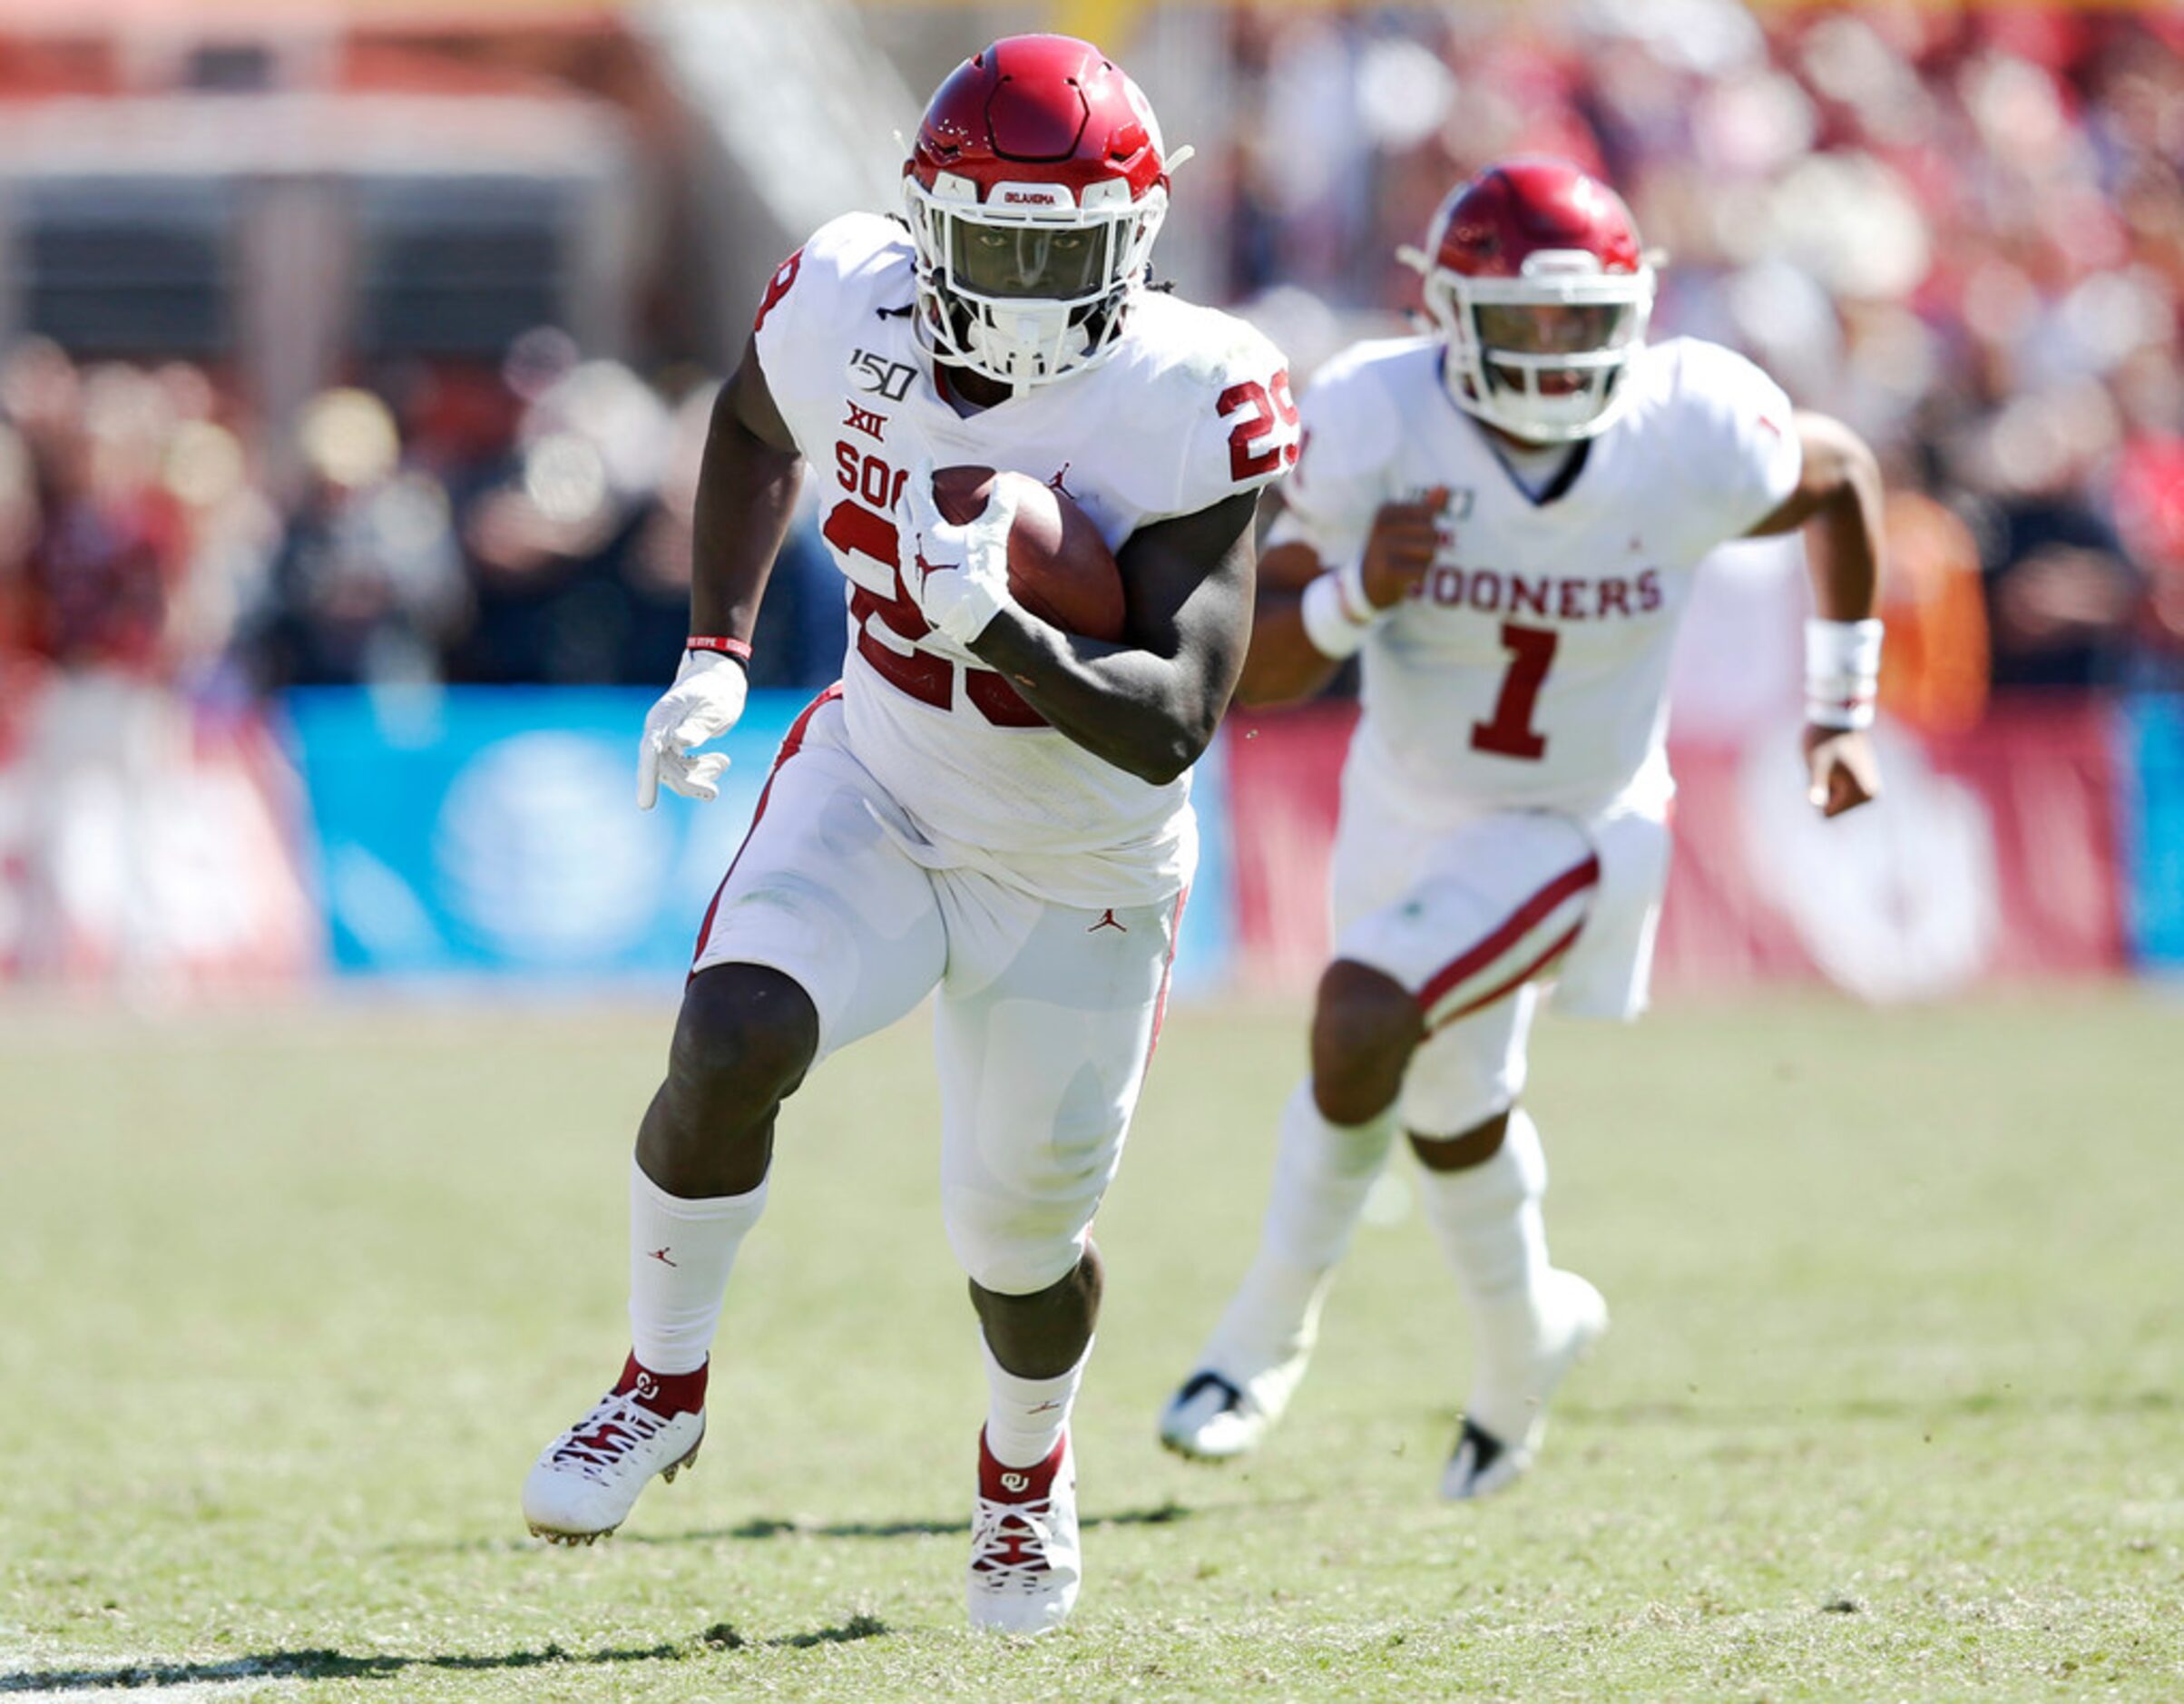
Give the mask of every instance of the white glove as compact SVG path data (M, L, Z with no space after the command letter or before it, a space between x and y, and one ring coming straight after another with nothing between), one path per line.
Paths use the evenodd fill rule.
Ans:
M710 801L718 795L717 779L731 761L727 754L716 752L692 757L688 750L731 730L744 711L748 691L748 679L741 664L718 651L686 651L672 686L648 712L641 738L636 800L642 810L653 808L661 783L687 798Z
M960 645L968 646L1002 610L1015 608L1008 581L1008 540L1017 510L1014 483L995 476L984 512L974 521L959 525L945 520L933 498L933 465L922 460L911 472L896 509L903 558L901 580L908 595L932 627Z

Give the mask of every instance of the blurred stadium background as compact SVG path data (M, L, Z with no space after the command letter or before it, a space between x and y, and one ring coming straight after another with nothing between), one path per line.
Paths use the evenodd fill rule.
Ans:
M840 1L0 0L0 981L165 999L363 977L638 984L665 996L785 722L839 662L839 584L806 524L776 573L724 803L633 811L630 747L684 634L690 502L707 405L778 260L839 210L894 206L901 131L951 64L994 33L1052 26L1097 37L1147 85L1171 140L1196 143L1157 262L1190 293L1241 308L1286 346L1301 377L1349 338L1396 328L1413 299L1393 255L1456 176L1511 149L1549 149L1606 173L1672 260L1655 326L1732 342L1881 447L1891 483L1886 808L1823 829L1804 807L1794 750L1800 577L1794 541L1725 551L1689 624L1674 701L1681 843L1661 955L1665 992L1820 979L1876 1001L1943 994L1992 979L2175 972L2184 959L2184 17L2164 7L1747 6L1716 0L1462 7L1072 4L856 6ZM1299 987L1322 949L1320 885L1345 709L1235 720L1202 782L1210 854L1183 963L1196 991Z

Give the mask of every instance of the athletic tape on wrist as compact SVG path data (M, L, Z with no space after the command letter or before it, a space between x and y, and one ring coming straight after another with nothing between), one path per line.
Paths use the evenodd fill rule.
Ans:
M1816 726L1849 730L1863 729L1873 724L1884 625L1877 618L1846 622L1810 617L1805 624L1805 690L1807 720Z

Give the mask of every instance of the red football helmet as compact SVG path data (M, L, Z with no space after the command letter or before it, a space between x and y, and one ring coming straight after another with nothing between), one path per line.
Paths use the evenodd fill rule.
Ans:
M935 356L1023 390L1090 366L1112 351L1129 299L1142 283L1168 200L1169 171L1190 152L1166 158L1157 122L1142 92L1094 46L1071 37L1033 34L1002 38L960 66L940 86L926 112L904 173L905 196L915 241L920 327Z
M1455 404L1514 437L1540 444L1595 436L1611 424L1627 394L1621 380L1644 339L1656 279L1627 207L1611 189L1571 164L1544 157L1519 157L1490 166L1450 193L1434 216L1425 249L1398 251L1424 276L1425 306L1446 337L1444 380Z

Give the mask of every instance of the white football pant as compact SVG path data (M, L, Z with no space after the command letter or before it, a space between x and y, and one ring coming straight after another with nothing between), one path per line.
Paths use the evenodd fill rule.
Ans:
M936 988L935 1049L942 1100L942 1190L945 1224L960 1265L984 1289L1027 1295L1054 1285L1079 1263L1101 1196L1113 1177L1159 1027L1181 901L1090 909L1053 904L983 871L926 867L915 825L848 749L839 700L829 693L812 705L785 741L750 830L702 927L694 969L739 961L772 966L797 980L818 1008L820 1058L901 1018Z

